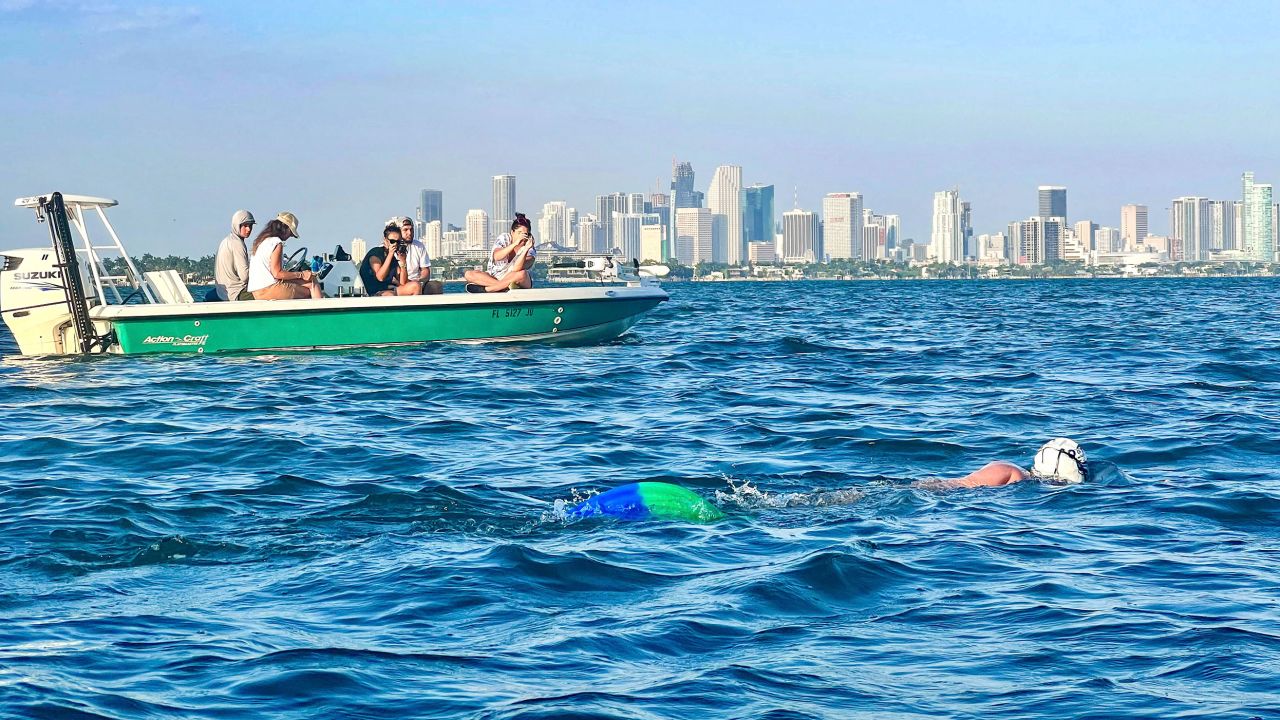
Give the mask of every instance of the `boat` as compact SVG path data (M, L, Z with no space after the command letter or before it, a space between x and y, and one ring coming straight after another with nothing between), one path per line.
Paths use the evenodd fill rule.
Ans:
M439 341L592 344L618 337L669 296L653 278L636 276L624 285L523 289L481 294L457 293L403 297L328 297L323 299L231 302L195 302L181 277L174 271L139 273L107 216L106 209L118 205L114 199L51 193L17 199L14 206L34 210L38 221L49 224L50 246L0 251L0 313L24 355L65 355L178 353L187 354L293 351L408 345ZM106 240L89 234L89 219L96 217L106 229ZM355 274L353 266L334 272L339 282L348 282Z

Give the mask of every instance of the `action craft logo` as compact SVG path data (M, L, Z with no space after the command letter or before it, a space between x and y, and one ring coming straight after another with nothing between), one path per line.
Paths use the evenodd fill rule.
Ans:
M155 336L148 336L143 340L143 344L152 345L161 344L168 345L172 347L204 347L210 335L206 334L201 336L185 335L180 337L163 335Z

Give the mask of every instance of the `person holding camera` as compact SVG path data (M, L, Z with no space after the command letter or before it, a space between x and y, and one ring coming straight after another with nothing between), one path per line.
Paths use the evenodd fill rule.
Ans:
M401 231L401 237L407 244L407 258L406 265L409 280L421 283L421 294L443 294L443 286L441 282L431 280L431 260L425 244L414 237L415 229L412 219L408 217L394 218L398 221Z
M407 258L409 245L401 235L401 229L395 223L384 226L382 246L370 249L361 264L359 272L368 296L408 296L421 294L423 283L409 280Z
M517 288L527 289L532 287L532 276L530 272L536 257L535 242L531 232L531 223L523 213L517 213L511 224L511 232L500 235L495 241L486 272L478 270L468 270L464 276L468 283L483 287L485 292L501 292Z

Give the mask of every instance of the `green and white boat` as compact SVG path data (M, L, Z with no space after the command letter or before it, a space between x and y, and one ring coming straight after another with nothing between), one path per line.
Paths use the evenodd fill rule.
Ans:
M520 290L497 293L456 293L408 297L336 297L314 300L231 302L195 302L176 271L138 273L104 211L118 203L111 199L53 193L16 200L16 206L35 210L39 220L50 225L51 246L0 252L0 312L24 355L261 352L408 345L437 341L591 344L614 338L626 332L645 313L669 297L650 277L636 277L623 284ZM96 215L110 239L92 242L85 221ZM354 266L330 274L342 282L354 277ZM103 260L121 258L110 266Z

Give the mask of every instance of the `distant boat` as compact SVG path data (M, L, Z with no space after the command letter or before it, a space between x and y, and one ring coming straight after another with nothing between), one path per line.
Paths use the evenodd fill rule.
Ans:
M611 339L627 331L645 313L669 297L651 278L635 278L620 286L531 289L479 294L456 293L405 297L337 297L314 300L230 302L195 302L176 271L138 273L104 211L118 204L111 199L53 193L17 199L15 206L35 210L40 221L49 223L51 244L47 247L0 251L0 312L24 355L121 354L292 351L369 346L409 345L435 341L593 343ZM95 214L101 221L109 238L90 240L86 219ZM103 259L118 257L125 272L114 275ZM336 268L334 278L356 276L353 267Z

